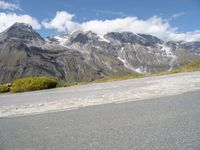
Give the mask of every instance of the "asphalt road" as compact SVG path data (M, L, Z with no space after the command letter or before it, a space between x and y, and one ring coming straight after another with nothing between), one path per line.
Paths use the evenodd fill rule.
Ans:
M26 116L16 117L0 118L0 150L200 150L200 90L179 95L143 101L137 101L118 104L109 104L87 107L75 110Z

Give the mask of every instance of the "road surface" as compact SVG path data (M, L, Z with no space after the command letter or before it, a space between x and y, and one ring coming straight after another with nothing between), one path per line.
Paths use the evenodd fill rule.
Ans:
M85 107L80 109L34 115L13 117L0 118L0 149L3 150L200 150L200 90L179 95L142 101L136 101L117 104L106 104L102 105Z
M68 88L62 88L47 90L31 92L15 94L6 94L0 95L0 117L20 115L26 115L36 113L52 112L64 110L78 109L79 108L88 106L104 104L113 103L122 103L132 101L144 100L172 95L176 95L182 93L196 90L200 90L200 72L196 72L192 73L183 73L163 76L142 78L140 79L136 79L121 81L105 83L96 83L87 85L70 87Z

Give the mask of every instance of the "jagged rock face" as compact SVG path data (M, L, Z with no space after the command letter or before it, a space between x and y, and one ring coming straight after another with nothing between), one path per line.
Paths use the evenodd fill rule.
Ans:
M1 41L16 40L25 42L28 41L32 41L30 42L37 41L44 42L44 39L36 32L35 32L31 26L26 24L20 23L15 23L14 25L9 28L5 31L0 34L0 39Z
M113 33L109 33L105 35L105 37L113 41L113 40L117 41L121 43L126 43L137 44L141 44L146 46L150 46L158 44L162 44L164 42L156 37L150 35L142 34L135 34L128 32L116 33L118 32L111 32Z
M146 73L164 70L169 70L176 66L181 65L199 57L200 51L200 46L199 42L193 43L168 42L163 41L154 36L142 34L135 34L127 32L118 33L114 32L104 35L98 35L90 31L88 32L77 32L61 36L54 36L44 39L28 25L17 23L8 29L0 34L0 82L10 82L15 79L27 76L55 76L65 81L90 81L100 77L111 75L120 75L132 73Z
M198 42L186 42L188 43L185 42L181 43L181 47L188 50L192 53L193 53L198 56L200 56L200 42L196 41Z

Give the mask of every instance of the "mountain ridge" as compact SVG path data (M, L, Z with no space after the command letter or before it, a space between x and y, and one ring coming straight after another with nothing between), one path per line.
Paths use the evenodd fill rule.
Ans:
M111 75L123 75L133 73L137 73L141 74L159 71L170 70L176 67L187 63L199 58L200 56L200 42L186 42L164 41L154 36L145 34L137 34L129 32L112 32L105 35L98 35L90 31L86 32L79 31L61 36L53 36L44 38L29 25L20 23L15 23L15 24L0 34L0 83L6 82L10 82L15 79L18 78L30 76L55 76L67 82L91 81L103 77Z

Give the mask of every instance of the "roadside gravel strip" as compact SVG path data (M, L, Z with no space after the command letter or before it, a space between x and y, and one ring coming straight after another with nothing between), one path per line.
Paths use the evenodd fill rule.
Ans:
M105 83L97 83L86 85L69 87L67 88L61 88L31 92L14 94L4 94L0 95L0 117L4 117L20 115L25 115L37 113L51 112L58 111L75 109L87 106L98 105L102 104L115 103L122 103L132 101L144 100L172 95L175 95L191 91L200 90L200 72L195 72L193 73L184 73L169 75L143 78L139 79L135 79L120 81Z

